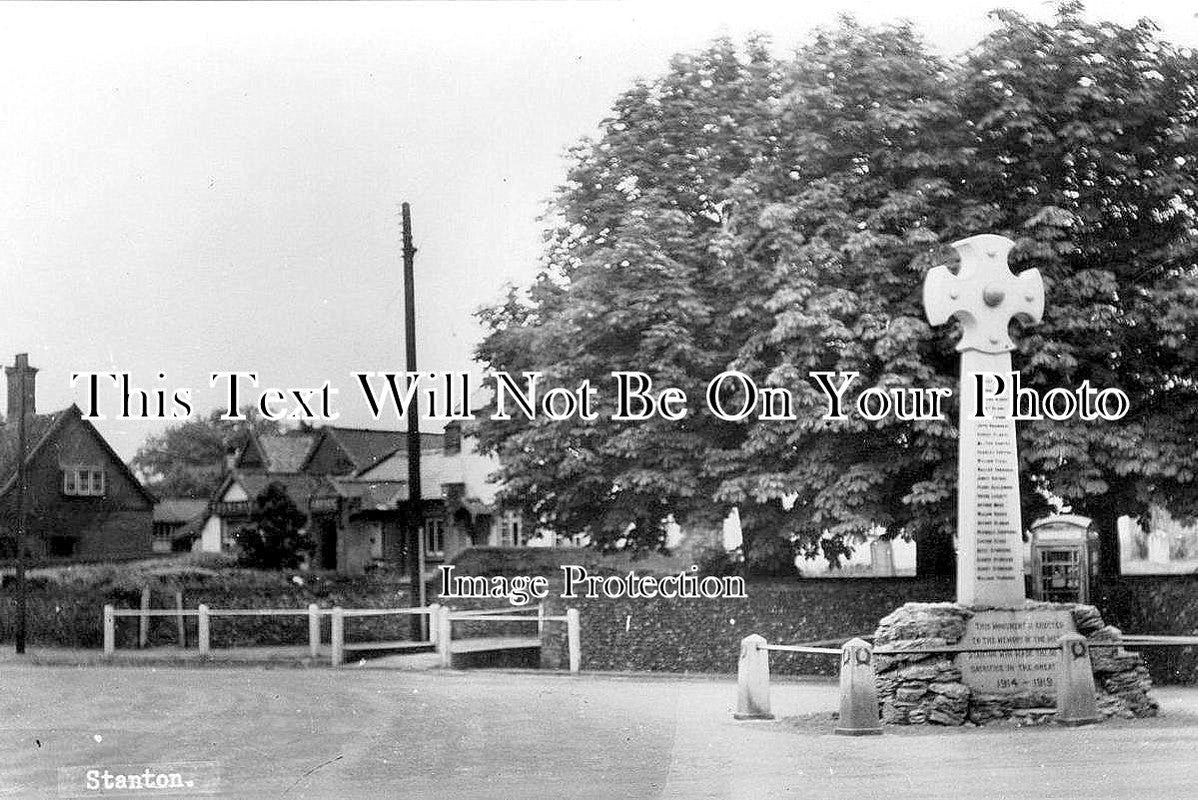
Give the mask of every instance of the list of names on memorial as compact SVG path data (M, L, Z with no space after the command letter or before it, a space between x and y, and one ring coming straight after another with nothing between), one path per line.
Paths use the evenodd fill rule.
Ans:
M976 579L980 582L1011 580L1022 580L1022 549L1019 545L1019 503L1015 427L1004 397L986 399L987 416L974 421L976 478L976 499L974 513Z

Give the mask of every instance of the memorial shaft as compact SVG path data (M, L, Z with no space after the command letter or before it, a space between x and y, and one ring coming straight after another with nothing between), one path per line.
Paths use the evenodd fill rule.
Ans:
M965 350L961 357L961 412L959 424L958 523L957 598L960 603L972 606L1012 607L1022 604L1025 598L1022 557L1021 512L1016 435L1009 390L996 397L994 378L984 378L989 390L983 395L985 417L976 417L978 386L977 375L1009 375L1011 368L1010 354ZM960 556L964 553L973 554L973 559Z
M957 603L972 607L1021 607L1026 597L1022 569L1022 531L1017 447L1013 408L1011 341L1007 327L1012 318L1038 322L1044 307L1043 280L1034 268L1014 276L1007 265L1007 255L1015 243L1000 235L979 235L953 243L961 262L955 273L943 265L930 270L924 280L924 305L930 324L939 325L956 316L961 323L960 402L958 457L958 510ZM998 380L1004 381L1003 391L998 391ZM979 392L984 404L979 415Z

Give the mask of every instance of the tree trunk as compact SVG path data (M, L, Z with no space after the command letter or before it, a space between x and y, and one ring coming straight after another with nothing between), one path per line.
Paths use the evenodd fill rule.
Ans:
M955 577L956 565L956 557L951 536L942 533L922 536L916 540L916 573L918 578Z
M1103 609L1110 605L1111 595L1121 575L1121 557L1117 521L1120 515L1113 504L1106 503L1088 509L1092 524L1098 535L1098 572L1090 593L1090 602Z

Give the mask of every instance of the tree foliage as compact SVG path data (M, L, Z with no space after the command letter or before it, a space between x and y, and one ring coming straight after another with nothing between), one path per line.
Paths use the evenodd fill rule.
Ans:
M312 542L303 529L306 519L305 514L299 510L282 485L272 482L255 499L249 524L238 529L234 534L239 550L239 563L243 566L261 569L293 569L298 567L305 553L312 548Z
M241 411L248 418L244 421L221 420L222 410L213 410L207 417L188 420L168 428L161 434L147 438L130 463L149 490L161 497L182 497L206 500L218 486L224 473L226 455L244 444L250 432L258 434L280 433L279 423L262 418L255 408L247 407Z
M590 380L610 397L611 370L643 369L660 385L684 388L692 409L683 421L610 422L608 407L594 420L484 422L481 441L500 455L510 496L531 506L546 524L611 540L632 524L649 534L668 513L684 524L707 524L739 505L750 562L760 566L819 550L833 559L874 526L928 543L947 542L955 523L956 408L945 421L824 422L825 400L808 376L814 370L859 372L850 400L869 387L957 387L956 326L930 329L919 295L927 269L952 257L946 244L980 232L1001 233L1016 240L1012 268L1039 267L1046 281L1045 321L1016 335L1015 365L1029 385L1117 387L1130 396L1133 410L1124 423L1049 422L1020 425L1020 460L1025 517L1040 516L1051 493L1096 518L1113 535L1113 514L1144 514L1154 502L1186 517L1198 511L1194 469L1198 308L1195 259L1195 87L1198 71L1194 56L1161 42L1150 22L1129 27L1087 21L1079 4L1064 3L1050 23L999 11L997 29L958 60L931 55L907 24L868 29L846 19L779 59L760 38L740 47L722 39L698 54L677 56L664 76L638 84L619 98L597 141L582 143L551 210L544 269L531 286L481 315L490 330L477 355L494 370L543 370L547 387ZM728 367L794 392L796 421L721 422L700 406L707 381Z

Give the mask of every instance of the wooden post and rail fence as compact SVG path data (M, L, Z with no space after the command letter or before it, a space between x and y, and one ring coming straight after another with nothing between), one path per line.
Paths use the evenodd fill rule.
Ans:
M308 619L308 649L310 657L319 658L322 645L322 617L330 618L330 660L333 667L344 664L347 650L378 650L402 647L435 647L442 667L452 666L453 622L494 622L535 623L538 641L547 623L565 623L569 672L578 673L581 665L580 615L577 609L570 609L562 616L548 616L541 605L525 609L486 609L457 611L435 604L425 607L344 609L340 607L322 608L312 603L306 608L246 609L214 609L203 603L194 609L183 609L179 597L175 609L150 609L144 595L141 608L120 610L110 603L103 607L103 651L106 656L114 655L116 647L115 625L118 618L139 618L139 647L146 647L150 619L156 617L176 617L180 646L186 646L184 618L195 617L197 621L197 648L201 658L211 654L211 629L213 618L304 616ZM346 619L402 615L423 615L428 617L429 639L417 642L372 642L348 645L345 640Z
M447 607L440 607L436 615L432 617L437 632L436 645L442 667L452 667L453 623L475 621L526 623L536 623L538 638L540 638L547 623L566 623L568 666L570 673L579 673L581 665L581 647L580 614L577 609L569 609L562 616L546 616L542 604L532 608L518 609L487 609L452 611Z

